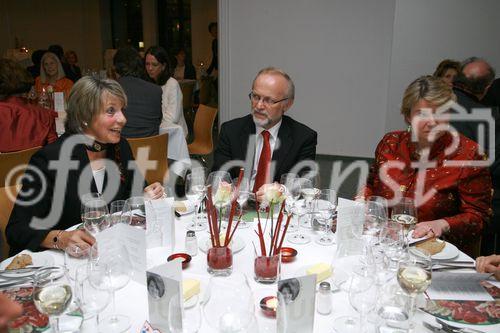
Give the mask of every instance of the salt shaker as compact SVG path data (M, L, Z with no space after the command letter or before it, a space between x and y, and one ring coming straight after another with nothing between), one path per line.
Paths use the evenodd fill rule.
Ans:
M317 297L317 312L323 315L327 315L331 313L332 309L332 303L331 288L330 283L326 282L321 282L319 286L319 291Z
M189 230L186 234L185 245L185 247L186 253L192 256L196 256L198 251L198 247L196 235L194 231Z

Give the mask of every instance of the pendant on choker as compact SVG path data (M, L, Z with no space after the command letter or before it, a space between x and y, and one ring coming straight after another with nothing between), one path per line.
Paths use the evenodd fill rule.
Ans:
M90 145L86 145L86 149L93 152L100 152L107 149L108 148L108 144L106 144L96 141L95 141Z

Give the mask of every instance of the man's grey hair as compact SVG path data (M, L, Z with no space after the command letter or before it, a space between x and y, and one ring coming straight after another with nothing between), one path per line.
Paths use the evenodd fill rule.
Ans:
M67 118L65 124L65 131L70 134L83 133L84 129L90 125L93 119L101 110L103 102L103 94L106 92L118 98L123 104L124 109L127 104L127 97L123 89L119 83L110 79L100 79L89 76L85 76L78 80L72 88L68 100Z
M273 67L267 67L262 69L261 69L256 76L253 81L252 86L252 88L254 84L256 79L261 75L265 74L280 75L287 80L288 85L287 96L289 98L293 101L295 93L295 88L293 80L291 78L286 72L279 68Z

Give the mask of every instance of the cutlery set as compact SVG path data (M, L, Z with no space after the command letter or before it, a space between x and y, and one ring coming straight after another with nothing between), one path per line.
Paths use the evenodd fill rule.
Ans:
M11 287L25 285L31 285L35 283L35 281L44 283L43 282L49 279L53 280L61 278L63 274L57 274L57 271L60 270L60 267L51 266L47 267L37 266L31 266L29 267L11 270L4 270L0 271L0 289L10 288Z
M424 321L423 323L424 327L425 327L432 332L439 333L485 333L482 331L470 328L459 327L457 326L451 325L442 320L438 318L436 318L436 322L437 322L439 326L436 326L430 323Z

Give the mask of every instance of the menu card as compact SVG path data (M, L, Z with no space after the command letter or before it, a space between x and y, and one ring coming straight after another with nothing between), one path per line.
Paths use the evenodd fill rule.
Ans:
M147 201L151 204L145 204L147 224L149 226L157 225L160 231L160 233L163 237L160 236L160 240L157 240L158 234L150 233L147 236L148 244L147 248L160 247L158 246L167 247L171 252L175 247L175 232L174 197L165 198Z
M65 105L64 96L64 92L54 92L53 96L54 100L54 108L56 112L65 112Z
M364 219L364 204L362 203L344 199L339 199L336 236L337 242L337 257L341 257L362 254L363 246L363 242L360 237L362 235Z
M99 255L112 255L118 246L124 246L128 253L131 265L134 271L133 279L142 284L146 283L145 279L146 263L146 243L145 230L143 229L127 225L122 223L119 223L100 232L96 236L98 247Z
M182 315L181 306L172 306L176 304L183 304L181 263L175 260L153 268L146 272L147 278L148 301L149 315L149 321L152 326L164 332L170 332L168 322L174 318L177 323ZM171 307L171 302L173 302Z
M278 281L278 295L279 305L277 311L277 333L312 333L314 328L314 323L316 288L316 275L307 275L300 277L287 279Z
M448 272L433 272L431 285L426 292L430 299L439 300L458 300L481 301L492 301L493 299L491 295L481 286L480 282L489 278L491 274Z

